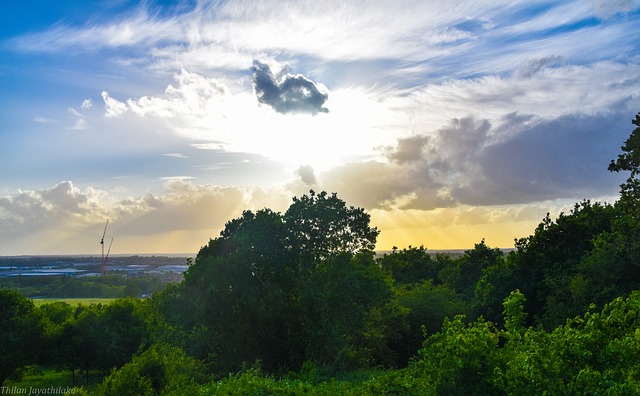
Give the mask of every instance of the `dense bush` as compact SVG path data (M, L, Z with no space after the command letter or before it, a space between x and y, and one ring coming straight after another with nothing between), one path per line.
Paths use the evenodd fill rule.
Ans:
M155 344L143 352L134 356L129 363L111 373L96 390L95 395L112 396L146 396L195 393L198 383L202 383L207 378L204 367L201 363L185 354L181 349L164 344Z

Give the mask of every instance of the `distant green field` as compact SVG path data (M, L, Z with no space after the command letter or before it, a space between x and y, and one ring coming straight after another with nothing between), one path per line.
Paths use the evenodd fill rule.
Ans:
M116 299L114 298L37 298L33 300L35 305L40 306L46 304L60 301L65 302L73 306L81 304L86 305L92 304L96 304L100 303L104 305L109 304Z

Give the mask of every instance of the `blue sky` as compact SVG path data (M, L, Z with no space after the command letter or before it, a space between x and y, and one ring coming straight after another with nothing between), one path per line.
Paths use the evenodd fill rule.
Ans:
M613 202L624 175L611 174L605 169L631 131L630 121L638 111L640 68L640 1L626 1L323 1L201 1L7 1L0 5L0 239L0 254L98 253L102 227L108 217L116 253L158 253L195 252L244 209L285 210L293 197L312 189L334 191L350 204L365 207L380 230L379 249L423 244L432 249L468 248L483 238L492 246L511 247L514 238L528 235L547 212L557 215L584 198Z

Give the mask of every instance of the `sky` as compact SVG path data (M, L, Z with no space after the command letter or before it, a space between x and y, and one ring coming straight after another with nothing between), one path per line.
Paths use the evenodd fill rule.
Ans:
M312 190L334 192L349 205L364 208L380 232L378 250L423 245L429 249L467 249L484 239L490 247L512 248L514 239L530 235L548 212L553 218L584 199L614 203L625 175L606 171L633 129L631 121L640 110L640 0L467 0L323 1L215 0L142 1L114 0L25 1L9 0L0 6L0 255L61 254L100 254L100 238L109 219L105 240L113 239L112 254L195 253L244 210L272 209L283 213L294 198Z

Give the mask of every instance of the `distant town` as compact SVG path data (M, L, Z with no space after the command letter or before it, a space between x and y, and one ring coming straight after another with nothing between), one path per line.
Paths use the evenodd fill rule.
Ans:
M99 256L0 256L0 278L23 277L67 276L78 278L102 276L103 272L101 266L104 260ZM118 255L110 257L105 268L108 275L124 275L129 278L145 276L153 276L167 282L179 282L194 256L185 255L168 256L142 255L123 256Z

